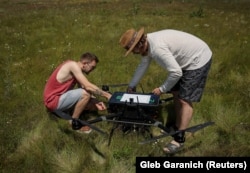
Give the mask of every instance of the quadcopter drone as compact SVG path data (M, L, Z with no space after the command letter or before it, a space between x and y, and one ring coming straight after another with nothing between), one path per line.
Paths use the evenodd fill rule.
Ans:
M57 116L67 120L72 120L72 129L77 130L84 126L88 126L99 133L107 135L105 132L93 125L93 124L98 122L105 121L114 123L109 135L109 146L111 141L114 130L120 127L124 133L128 133L132 131L137 131L142 133L146 132L150 133L150 138L140 143L140 144L144 144L156 141L162 138L173 135L181 131L171 131L154 117L158 117L159 113L160 106L164 103L173 100L173 97L162 99L158 96L151 93L144 93L143 88L142 90L143 92L135 92L131 93L123 92L114 92L108 102L108 115L101 116L95 119L87 121L84 121L80 119L74 119L68 114L64 112L57 110L53 112ZM207 122L205 123L190 127L182 131L190 132L193 133L201 129L210 125L214 124L214 122ZM165 133L161 135L153 137L149 130L151 126L157 127L164 131ZM103 85L102 88L105 91L109 92L109 87L114 87L127 86L127 84L119 84L117 85Z

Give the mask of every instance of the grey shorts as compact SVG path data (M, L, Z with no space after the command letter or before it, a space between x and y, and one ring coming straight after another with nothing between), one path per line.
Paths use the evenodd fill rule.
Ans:
M83 89L81 88L77 88L79 89L75 89L67 91L67 92L60 96L59 101L57 108L58 109L63 111L67 110L71 108L81 99L82 99L83 91Z
M194 102L200 102L203 92L203 91L205 87L206 81L208 74L212 61L211 59L210 61L200 68L195 70L183 70L183 75L179 81L177 83L171 90L172 91L179 91L179 98L180 98L187 101Z

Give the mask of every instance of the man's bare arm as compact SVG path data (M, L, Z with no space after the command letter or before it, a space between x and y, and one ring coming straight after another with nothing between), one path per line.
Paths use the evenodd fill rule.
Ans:
M75 77L76 79L80 84L83 88L95 95L97 95L105 97L110 100L111 94L102 90L98 87L92 83L85 77L80 68L77 64L78 63L73 62L70 66L70 70Z

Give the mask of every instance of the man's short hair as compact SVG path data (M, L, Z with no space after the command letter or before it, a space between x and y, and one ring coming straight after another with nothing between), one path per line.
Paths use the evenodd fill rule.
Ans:
M94 54L89 52L85 52L87 53L83 53L80 58L81 62L82 60L86 60L93 61L94 60L97 64L99 61L98 57Z

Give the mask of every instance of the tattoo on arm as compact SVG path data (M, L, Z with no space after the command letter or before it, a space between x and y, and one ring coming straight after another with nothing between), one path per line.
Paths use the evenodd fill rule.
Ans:
M93 94L102 96L103 94L102 90L98 89L96 89L93 93Z

